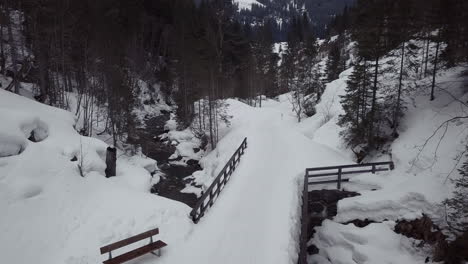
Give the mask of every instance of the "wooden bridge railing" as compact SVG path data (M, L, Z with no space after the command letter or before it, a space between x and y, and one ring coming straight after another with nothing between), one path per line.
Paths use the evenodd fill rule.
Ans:
M307 229L308 223L308 176L304 177L304 183L302 193L302 201L301 230L299 243L300 247L298 262L298 264L307 264L307 247L308 227Z
M343 178L343 175L358 174L372 172L374 175L376 172L394 170L394 162L376 162L374 163L358 164L337 166L333 166L310 168L306 169L304 179L304 187L302 191L302 202L301 231L299 243L300 243L299 251L298 264L307 264L307 249L308 227L308 186L316 184L337 183L337 189L341 189L341 183L349 180L349 178ZM338 177L334 179L329 179L334 176ZM313 181L309 181L309 179L313 179Z
M245 138L242 143L238 148L224 167L220 172L208 189L204 192L199 200L192 210L190 215L194 223L198 223L201 217L203 217L206 210L213 205L219 194L226 184L230 178L240 160L240 158L244 153L244 151L247 147L247 138Z
M306 169L306 178L314 180L312 181L307 180L308 185L317 184L332 183L337 182L337 189L341 189L341 182L349 181L349 178L343 178L343 176L354 174L366 173L370 172L374 174L377 172L383 171L394 170L394 162L376 162L374 163L358 164L337 166L319 167ZM330 178L330 176L337 176L337 179Z

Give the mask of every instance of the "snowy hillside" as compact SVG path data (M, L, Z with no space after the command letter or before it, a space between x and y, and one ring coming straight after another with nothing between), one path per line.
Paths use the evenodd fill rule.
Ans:
M218 0L90 1L2 1L0 14L0 264L88 264L105 263L174 264L468 264L468 24L468 1L412 0Z
M339 96L344 90L349 70L342 74L340 79L329 84L317 108L318 114L298 124L291 110L289 95L280 96L278 100L267 100L262 108L253 108L235 100L228 100L229 111L234 117L217 149L208 156L206 166L213 167L214 176L244 137L248 137L248 148L232 180L206 217L195 227L188 218L189 208L183 204L153 195L148 192L151 175L144 168L155 161L136 157L119 159L117 177L108 179L103 176L105 144L99 140L79 136L73 129L74 120L71 114L1 90L1 135L2 154L0 171L1 207L7 213L0 220L4 258L17 263L95 263L102 259L97 250L101 245L118 240L154 227L161 228L161 238L170 245L158 263L181 263L190 261L197 263L292 263L297 256L298 210L303 169L307 167L350 163L352 155L341 146L336 119L340 112ZM433 155L437 140L433 141L418 155L419 149L439 124L461 109L451 95L466 101L468 94L458 85L449 85L466 80L460 67L441 73L440 84L448 93L440 92L435 102L429 102L425 93L414 98L406 118L404 129L400 137L392 146L392 156L397 169L390 173L375 175L363 175L353 178L350 185L362 195L340 201L337 218L324 223L313 240L321 252L312 258L319 263L330 263L325 259L344 260L358 254L360 259L373 262L400 254L399 263L419 263L423 258L423 252L414 250L411 241L392 232L395 220L418 218L423 213L438 217L439 202L448 196L450 187L445 180L454 164L454 154L461 152L466 136L466 125L461 123L451 128L446 136L450 139L439 148L436 161ZM362 231L350 224L340 224L355 219L367 219L382 223L373 224ZM83 160L85 176L81 177L77 168ZM33 130L36 142L28 141ZM146 263L152 263L151 257L141 259ZM414 126L414 120L426 120ZM374 243L376 235L383 243ZM44 237L48 238L48 244L41 243ZM244 254L239 254L231 249L239 249ZM22 250L26 245L29 249L25 254ZM15 244L7 243L14 238Z
M466 122L459 121L451 123L444 123L455 116L464 116L466 109L464 104L468 99L466 67L459 67L442 71L438 76L436 98L433 102L429 101L430 85L431 78L424 78L410 85L417 87L411 91L407 101L408 109L403 121L400 136L390 146L390 153L377 155L371 161L385 161L390 159L395 162L396 169L390 173L364 174L354 177L343 188L347 190L357 191L361 195L341 200L338 204L338 213L333 221L325 220L320 227L316 228L316 236L308 243L318 247L320 253L309 258L310 263L351 263L357 260L367 263L423 263L431 250L427 248L415 249L416 242L393 232L397 221L418 219L427 214L440 228L446 228L443 201L453 194L453 186L450 179L458 178L456 172L460 165L460 159L464 152L468 135ZM352 72L352 68L341 74L339 79L329 83L321 101L317 106L317 114L297 125L299 130L313 140L346 154L351 159L354 155L350 150L345 148L339 134L343 129L337 125L338 116L343 113L340 103L340 96L345 94L346 82ZM376 222L362 229L347 223L357 220ZM384 82L391 86L391 78Z
M196 263L217 263L221 261L229 263L287 263L297 255L296 247L297 229L283 226L295 227L298 220L297 208L303 167L329 163L335 164L349 162L337 152L313 142L294 129L295 120L291 112L288 96L281 97L279 102L272 100L267 101L264 108L253 108L235 100L228 100L230 113L234 116L231 127L210 159L216 162L218 170L244 137L248 137L248 149L233 179L206 218L195 228L188 217L189 208L183 204L153 195L148 192L151 175L142 167L150 165L153 161L136 157L119 159L117 177L107 179L103 176L105 144L99 140L79 136L73 129L74 120L71 113L44 105L1 90L2 119L4 125L1 130L2 148L9 151L2 154L0 170L1 206L7 213L0 221L4 258L12 262L25 263L99 263L98 248L104 244L121 239L154 227L160 227L161 238L170 245L158 263L182 263L190 260ZM81 178L78 168L80 163L84 164L85 175ZM27 139L33 130L38 142L32 142ZM226 222L234 232L224 233ZM246 254L231 253L234 247ZM269 192L260 192L266 182ZM29 249L25 255L22 249L27 245ZM41 243L45 236L50 243ZM217 249L216 245L223 245L224 250ZM291 159L284 160L282 155L288 155ZM15 244L7 243L14 238ZM75 156L79 160L71 161Z
M239 9L249 10L253 7L251 6L254 5L262 6L264 5L255 0L234 0L233 2L238 5Z
M329 84L321 102L317 107L318 114L298 124L291 110L289 95L280 96L278 101L268 99L262 108L253 108L235 100L228 100L229 111L234 117L218 147L207 159L206 167L213 167L214 176L244 137L248 137L248 148L233 178L206 217L195 227L188 218L189 208L183 204L153 195L148 192L151 175L142 167L150 165L153 161L136 157L119 159L118 176L108 179L103 176L105 144L99 140L79 136L73 129L74 120L71 114L4 91L0 91L2 127L1 131L2 154L0 172L1 206L7 213L0 220L4 258L17 263L95 263L102 259L97 250L101 245L118 240L154 227L160 227L162 239L170 245L158 263L181 263L190 261L197 263L292 263L297 256L298 210L303 169L307 167L350 163L352 156L340 144L336 119L340 113L339 96L344 90L349 70L342 74L340 79ZM420 147L440 122L458 111L458 103L447 93L441 93L437 100L429 102L424 94L414 98L405 122L405 130L392 147L392 153L397 169L391 173L376 175L362 175L352 179L353 188L361 192L361 196L342 200L339 204L338 217L318 228L314 243L322 250L313 259L329 263L325 259L342 260L357 254L364 260L372 261L400 254L399 263L418 263L423 253L413 250L410 241L391 231L394 221L400 219L414 219L423 213L437 216L438 204L448 196L450 185L445 184L446 175L454 165L453 154L462 150L467 127L460 123L448 132L449 140L439 149L437 161L432 158L436 140L420 154L415 167L411 165ZM370 225L364 233L352 225L340 224L355 219L368 219L383 223ZM463 80L461 68L442 73L440 84ZM447 85L447 91L459 98L466 99L466 93L459 86ZM86 176L81 178L77 166L83 160ZM392 243L371 243L375 236ZM32 131L38 142L28 141ZM141 258L146 263L152 263L151 257ZM26 254L20 249L27 245L29 249ZM411 126L414 120L425 120ZM244 254L239 254L231 248L239 249ZM40 243L47 236L49 243ZM18 237L13 244L6 242ZM69 161L76 156L78 161ZM395 254L383 254L390 251Z
M108 179L104 177L106 144L100 140L80 136L74 129L74 119L71 113L41 104L0 89L0 119L2 123L0 130L0 207L4 213L0 219L0 241L3 261L10 263L99 263L101 259L98 249L102 245L154 227L161 227L161 236L171 244L181 239L191 230L191 221L186 217L190 209L183 204L150 194L151 175L144 167L155 166L155 161L143 158L121 156L118 161L117 176ZM84 177L80 176L78 165L83 167ZM34 142L28 139L35 138Z

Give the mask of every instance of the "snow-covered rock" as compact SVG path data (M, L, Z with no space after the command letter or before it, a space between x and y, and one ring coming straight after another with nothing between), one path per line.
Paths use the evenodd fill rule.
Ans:
M425 251L421 249L415 251L412 240L401 235L394 233L393 229L395 222L374 223L362 228L357 227L352 224L344 225L329 220L325 220L321 227L317 227L315 237L312 241L316 246L320 248L320 254L308 258L311 263L325 264L336 263L399 263L404 264L425 263Z

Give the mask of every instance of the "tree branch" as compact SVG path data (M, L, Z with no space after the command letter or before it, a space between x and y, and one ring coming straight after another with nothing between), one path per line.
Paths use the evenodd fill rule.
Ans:
M434 154L434 163L429 167L432 167L435 162L435 160L437 157L437 152L442 141L445 136L449 126L451 122L458 120L464 119L468 119L468 116L458 116L447 120L440 124L430 137L426 139L424 143L420 149L416 157L413 161L411 166L411 170L415 165L415 163L418 161L421 154L431 140L436 136L439 131L445 127L443 134L439 139ZM449 175L454 171L459 162L459 160L457 163Z

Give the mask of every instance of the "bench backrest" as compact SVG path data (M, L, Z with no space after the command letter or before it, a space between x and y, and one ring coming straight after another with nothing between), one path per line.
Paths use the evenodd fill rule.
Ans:
M153 236L159 234L159 230L160 229L156 228L152 230L150 230L145 232L128 238L108 245L101 247L100 250L101 254L104 254L114 250L128 245L136 242Z

